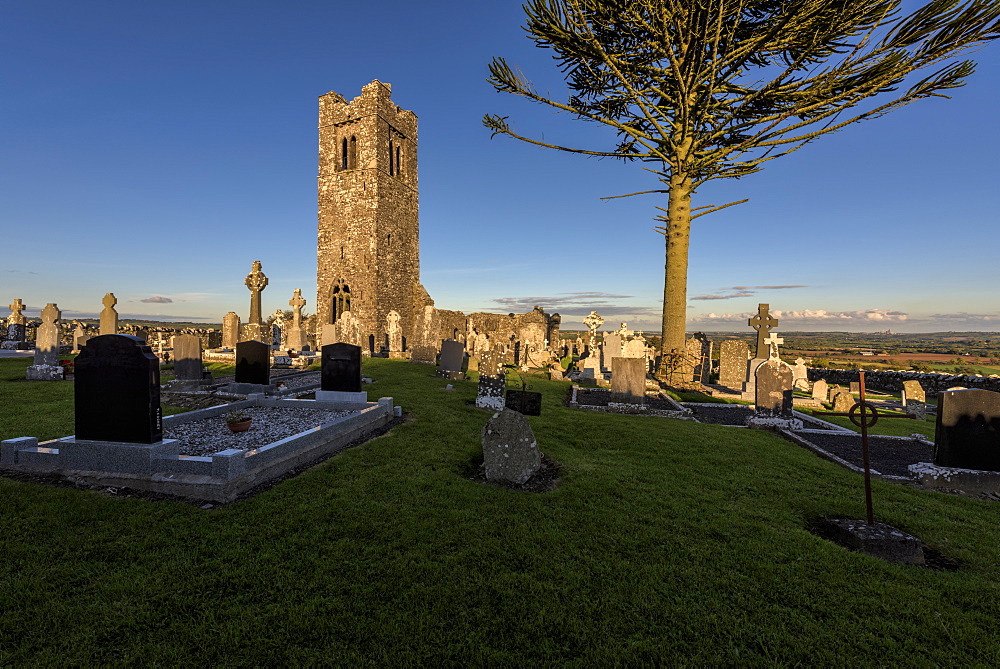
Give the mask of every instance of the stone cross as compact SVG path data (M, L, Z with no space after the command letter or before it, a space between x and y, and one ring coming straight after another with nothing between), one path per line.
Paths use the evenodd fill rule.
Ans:
M777 326L779 322L778 319L772 317L769 313L769 305L762 303L758 305L758 314L748 320L748 325L757 331L757 343L756 358L765 358L765 352L767 349L767 344L765 341L771 329Z
M25 325L25 319L22 313L21 313L25 307L20 298L16 298L13 303L9 306L11 313L7 320L8 325L18 324Z
M768 347L769 353L768 358L778 359L780 357L778 351L778 345L783 343L783 338L777 336L777 333L772 333L762 342Z
M254 261L252 264L252 271L245 279L245 284L251 292L251 296L250 313L248 323L252 325L260 325L263 323L261 315L261 292L265 289L268 284L268 279L262 271L262 265L260 261Z
M306 344L306 338L301 326L301 313L302 309L306 303L305 299L301 297L301 289L295 289L293 298L289 300L288 304L293 307L293 319L286 338L287 347L294 350L302 350Z
M104 297L102 300L104 307L100 314L100 335L114 334L118 334L118 313L114 308L118 301L114 294L109 292Z
M592 311L584 320L584 324L588 327L589 333L589 346L593 347L596 340L596 331L605 321L596 311Z

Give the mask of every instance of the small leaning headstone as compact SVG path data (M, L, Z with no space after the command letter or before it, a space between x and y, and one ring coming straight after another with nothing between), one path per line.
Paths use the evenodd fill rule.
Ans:
M504 409L493 416L482 430L482 444L484 460L484 467L487 480L522 485L541 468L541 454L527 418L523 415L509 409Z

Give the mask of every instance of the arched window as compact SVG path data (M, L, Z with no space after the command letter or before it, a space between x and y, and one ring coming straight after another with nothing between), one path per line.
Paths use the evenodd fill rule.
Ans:
M389 150L389 175L395 175L394 164L394 154L393 141L390 137L388 146Z
M344 259L345 257L345 248L342 246L340 250L340 259Z
M351 136L350 141L348 156L348 165L349 169L357 169L357 143L356 136Z
M341 154L340 169L344 170L348 169L348 141L346 137L342 138Z
M351 298L349 286L345 284L342 280L338 280L331 288L330 295L330 302L331 306L330 315L330 323L334 325L345 312L350 311L351 305Z
M395 153L395 166L397 175L401 174L401 147L397 145Z
M387 236L386 246L390 246L391 244L391 233L388 233Z

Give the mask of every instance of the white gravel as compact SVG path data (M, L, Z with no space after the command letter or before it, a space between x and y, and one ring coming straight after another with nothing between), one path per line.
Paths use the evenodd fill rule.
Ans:
M242 410L253 419L248 432L232 433L226 424L225 415L207 418L164 428L164 439L178 439L179 454L190 456L208 456L229 448L249 450L261 447L341 417L353 414L358 411L342 411L261 407L253 407Z

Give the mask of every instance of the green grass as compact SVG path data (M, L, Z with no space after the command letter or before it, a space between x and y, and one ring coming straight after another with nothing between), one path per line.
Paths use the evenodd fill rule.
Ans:
M935 433L935 418L929 415L924 420L905 418L902 412L888 412L878 408L879 416L876 424L868 429L868 433L873 435L896 436L908 436L915 433L919 433L933 440ZM861 428L853 424L847 416L838 416L824 415L824 412L831 409L815 409L807 407L796 407L797 411L815 416L825 421L859 432Z
M996 624L1000 584L1000 505L873 481L876 515L962 563L958 571L946 572L896 565L845 550L810 533L806 526L820 516L863 517L861 478L771 434L684 421L575 411L561 406L567 384L531 377L531 387L544 393L542 416L529 418L542 451L562 463L561 484L550 494L528 494L474 483L463 477L480 456L480 431L490 416L466 403L475 397L475 383L433 378L434 367L378 359L365 361L369 397L394 396L413 419L390 433L338 456L251 499L208 512L186 503L148 501L0 479L0 665L284 665L291 664L458 665L819 664L992 665L1000 662L1000 628ZM45 411L3 383L0 398L15 398L28 421L43 421Z

